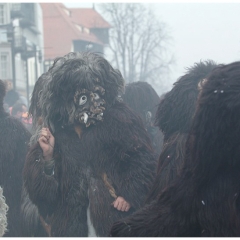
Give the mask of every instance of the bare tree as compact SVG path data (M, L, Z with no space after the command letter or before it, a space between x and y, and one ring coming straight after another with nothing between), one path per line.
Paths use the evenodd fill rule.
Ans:
M109 33L110 40L109 47L113 55L113 61L118 69L122 72L126 82L141 81L146 81L154 85L159 85L161 81L161 75L166 72L172 60L173 59L167 60L167 45L170 38L166 30L166 25L158 20L150 9L147 9L143 4L137 3L103 3L98 6L103 15L109 22L113 26Z

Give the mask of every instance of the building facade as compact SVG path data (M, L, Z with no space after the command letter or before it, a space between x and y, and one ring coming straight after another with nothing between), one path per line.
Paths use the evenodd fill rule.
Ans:
M44 51L42 10L39 3L4 3L0 2L0 79L5 80L11 80L15 90L25 97L29 100L35 83L37 79L43 72L43 59Z

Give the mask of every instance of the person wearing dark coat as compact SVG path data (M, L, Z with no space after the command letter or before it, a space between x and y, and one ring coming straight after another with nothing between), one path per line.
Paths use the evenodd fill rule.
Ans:
M128 218L115 223L111 231L111 236L128 237L132 236L137 237L230 237L240 237L240 62L233 63L219 66L213 70L206 80L202 87L197 103L196 110L186 144L184 164L180 176L167 188L162 193L158 198Z
M56 59L49 73L50 78L43 88L39 103L41 112L43 127L39 133L38 142L31 147L28 153L24 169L25 187L31 200L38 208L39 213L49 228L49 236L56 237L78 237L85 237L92 234L89 229L95 231L96 236L108 236L112 223L134 212L143 205L155 175L156 163L150 140L141 120L126 104L118 101L118 97L124 86L124 81L120 72L116 70L100 55L92 53L70 53L63 57Z
M4 99L4 103L6 103L7 104L9 108L13 106L20 98L19 93L14 90L12 84L13 83L9 80L7 80L3 83L5 83L6 89L6 93Z
M157 126L154 125L154 121L156 116L157 109L160 99L157 93L151 85L146 82L138 81L126 85L124 94L122 96L123 101L140 116L149 135L152 142L152 145L158 157L162 149L163 141L163 135Z
M22 174L24 163L26 156L28 144L30 138L30 134L27 130L19 120L11 116L4 111L3 102L4 97L6 92L4 82L0 79L0 164L0 185L3 190L3 194L6 199L6 203L9 207L7 216L8 226L8 230L4 236L13 237L17 237L21 236L21 216L20 212L21 192L23 182L22 179Z

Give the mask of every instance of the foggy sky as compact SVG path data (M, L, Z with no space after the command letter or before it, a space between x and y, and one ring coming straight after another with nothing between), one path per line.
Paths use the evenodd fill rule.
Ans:
M161 21L166 23L169 33L172 38L169 46L172 53L174 54L175 62L171 69L171 73L168 79L165 80L169 82L169 87L182 75L186 72L186 68L201 60L206 60L210 59L215 61L218 63L229 63L235 61L240 60L240 29L239 25L240 21L240 2L232 3L224 2L206 3L202 2L198 3L195 2L191 3L176 3L160 2L158 3L144 4L152 8ZM68 7L92 7L93 3L83 3L77 2L65 3L63 4Z

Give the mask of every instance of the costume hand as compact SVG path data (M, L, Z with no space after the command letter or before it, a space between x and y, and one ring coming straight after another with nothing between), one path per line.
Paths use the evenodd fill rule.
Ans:
M38 140L39 144L43 151L43 156L46 161L51 160L53 156L53 152L55 141L54 137L53 136L48 128L42 128L41 133L40 131L40 136Z
M130 209L131 205L122 197L119 196L112 204L113 204L114 208L117 208L117 210L122 211L126 211L126 212Z

